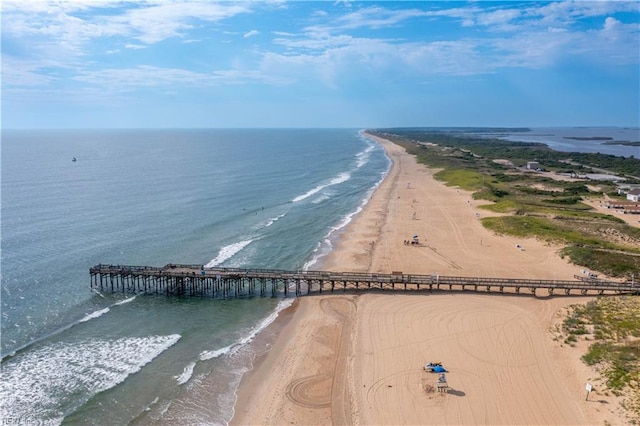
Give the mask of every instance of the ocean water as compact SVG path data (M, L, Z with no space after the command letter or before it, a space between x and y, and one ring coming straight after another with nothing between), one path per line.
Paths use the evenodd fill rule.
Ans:
M292 269L320 269L321 262L342 229L362 207L388 170L389 161L381 147L352 129L310 130L75 130L35 131L2 130L2 299L2 378L0 386L1 416L8 423L76 424L95 425L166 423L171 424L225 424L232 415L236 389L243 373L250 369L256 354L268 348L269 337L261 333L294 299L260 298L230 300L101 294L90 290L89 268L98 262L158 266L175 263Z

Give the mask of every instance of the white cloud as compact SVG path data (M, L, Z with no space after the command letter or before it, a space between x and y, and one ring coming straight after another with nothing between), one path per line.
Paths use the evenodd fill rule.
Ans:
M350 85L350 79L386 82L396 80L401 81L407 77L434 75L466 75L490 72L496 69L491 62L484 59L473 41L462 41L419 43L413 42L399 43L382 40L362 38L348 38L344 36L335 38L340 40L340 44L333 40L330 47L322 50L310 50L305 53L294 54L290 53L278 54L271 52L265 55L260 68L264 74L281 76L291 82L305 82L309 80L318 80L330 88L338 88L343 84ZM323 40L316 40L319 44Z
M625 24L612 17L607 17L604 22L602 29L590 31L583 35L584 40L582 42L584 48L608 60L613 64L625 64L640 63L640 38L637 24Z
M199 22L216 22L243 13L251 12L246 3L208 2L183 2L179 3L161 2L149 2L127 3L107 0L99 1L94 0L49 2L8 0L3 5L3 32L17 38L33 36L46 37L61 44L66 44L73 49L77 49L91 39L114 36L132 37L144 43L153 44L171 37L180 36ZM81 15L77 13L90 7L96 7L92 16ZM112 13L101 15L101 8L111 7ZM124 4L130 9L119 9Z
M582 18L586 18L609 15L618 12L638 12L639 8L638 3L634 1L563 1L559 2L552 2L542 6L532 7L525 10L524 14L532 18L539 20L540 23L546 25L564 25L572 23Z
M114 90L128 90L132 88L155 86L160 86L183 81L188 81L197 84L202 82L206 77L202 74L179 69L163 68L152 66L139 66L134 68L129 68L119 69L113 68L84 72L72 78L74 80L99 86L106 86Z
M285 46L289 49L320 50L325 50L343 46L349 46L354 40L354 38L348 35L343 35L333 36L318 34L312 34L308 36L283 38L283 37L274 39L273 43Z
M125 14L105 19L105 25L109 27L124 28L128 34L141 41L148 44L156 43L171 37L182 36L184 32L192 28L196 21L216 22L242 13L246 13L250 10L240 3L194 2L186 2L182 3L166 3L153 6L129 10Z
M370 7L372 8L363 9L346 15L338 19L337 22L341 28L359 28L363 27L372 28L378 28L391 27L397 25L402 22L414 18L427 16L426 12L418 9L396 10L392 10L379 7Z
M127 0L65 0L61 1L41 0L3 0L2 9L4 13L11 13L18 12L34 14L35 13L49 13L55 10L60 10L67 13L74 12L91 8L98 8L119 7Z
M123 49L141 49L170 37L181 36L195 26L208 22L216 22L243 13L250 13L248 3L188 2L174 3L163 1L122 2L114 0L74 0L54 1L4 0L2 6L2 33L3 43L12 48L2 50L3 87L20 86L42 87L79 75L90 65L94 55L107 54L111 56Z
M261 72L253 70L222 70L210 72L198 72L177 68L170 68L144 65L131 68L112 68L80 73L71 79L73 80L96 86L105 87L115 91L131 91L146 87L211 87L223 85L252 83L259 82L267 82L271 84L277 84L280 80L265 76Z
M125 48L134 50L145 49L149 47L147 45L135 44L129 43L124 45Z
M331 23L306 27L307 32L320 33L335 32L333 31L363 28L368 28L377 29L396 26L402 22L414 18L428 16L428 13L417 9L395 10L375 6L377 7L371 7L363 8L345 15L334 18Z
M611 61L609 64L638 62L638 31L631 25L625 25L611 17L605 20L602 31L586 31L572 25L575 20L594 17L610 11L638 10L637 4L609 4L612 2L555 2L548 5L519 9L484 3L482 8L476 5L434 10L391 10L380 7L367 7L333 19L330 23L306 27L303 34L278 37L272 41L287 48L287 54L270 54L267 61L272 69L288 68L287 75L294 77L292 70L297 70L303 75L321 74L325 80L333 81L338 78L339 71L361 66L363 71L388 67L414 73L467 75L494 72L505 67L538 68L550 67L570 55L580 55L588 61L597 62ZM407 42L402 40L356 38L349 34L349 29L393 27L411 19L432 19L437 18L456 18L462 26L484 26L489 30L474 37L457 37L453 31L435 39L439 41ZM275 66L278 61L287 66ZM365 46L376 46L368 51ZM301 67L309 67L300 72Z
M467 6L469 7L464 7L445 9L428 11L425 15L429 17L444 18L453 18L461 20L462 26L471 26L475 25L475 17L484 10L477 6Z
M246 65L217 70L203 58L199 69L213 69L209 73L184 69L187 65L171 67L131 64L123 69L108 68L89 71L84 49L89 42L112 38L119 41L102 48L101 52L115 52L118 48L135 49L149 48L151 58L153 44L171 37L183 37L183 43L201 40L202 34L195 31L200 26L250 12L251 2L154 2L124 3L108 1L79 0L64 2L28 2L6 0L9 15L3 17L3 32L24 45L31 58L12 59L3 52L3 84L43 86L54 84L60 76L49 69L64 68L71 70L70 79L81 83L127 91L140 87L181 85L186 87L249 83L291 84L302 79L315 79L331 87L338 87L344 80L359 74L363 78L400 79L404 76L467 75L495 72L506 67L540 68L553 66L559 59L578 54L584 59L614 64L639 62L637 25L624 23L614 17L615 10L638 9L637 4L613 2L558 2L521 9L490 3L449 8L431 5L423 9L394 9L370 6L348 9L344 15L314 13L311 19L316 25L304 25L297 34L294 27L272 32L275 36L270 46L260 47L260 63L251 65L246 58L256 52L236 52L226 63ZM457 25L482 27L442 33L432 38L427 26L419 42L377 37L376 29L402 27L408 22L422 20L419 25L437 20L454 21ZM590 31L578 28L574 22L583 18L602 16L602 26ZM233 41L240 37L249 38L260 34L256 29L245 33L233 32ZM108 12L97 9L92 13L80 13L95 4L112 9ZM367 38L352 30L370 29Z
M424 75L470 75L487 73L495 70L497 65L495 62L487 61L486 57L479 51L479 47L477 43L471 40L463 40L461 41L442 41L412 46L407 46L408 48L403 50L406 65L411 67L415 72Z
M6 87L40 87L48 85L56 79L40 71L41 63L36 61L19 59L5 55L2 62L2 81L3 89Z
M605 20L604 26L604 30L607 31L615 31L620 26L621 22L612 17L607 17Z
M508 24L522 15L522 11L518 9L498 9L490 12L478 14L477 19L476 19L479 25L499 25Z

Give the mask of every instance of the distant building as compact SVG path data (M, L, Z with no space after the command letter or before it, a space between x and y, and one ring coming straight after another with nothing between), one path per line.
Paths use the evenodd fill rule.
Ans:
M633 189L627 193L627 200L635 202L639 202L640 200L640 189Z
M540 168L540 166L539 162L535 161L529 161L531 162L527 162L527 164L526 168L530 170L536 170Z

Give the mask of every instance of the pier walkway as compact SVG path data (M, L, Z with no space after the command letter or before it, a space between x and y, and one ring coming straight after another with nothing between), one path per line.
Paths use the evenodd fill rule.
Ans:
M567 280L549 280L444 276L437 274L426 275L406 274L395 272L388 274L320 271L293 271L262 269L228 268L205 268L200 265L169 264L162 267L111 265L100 264L90 268L91 288L104 292L116 292L142 294L161 294L183 296L197 296L217 298L229 298L253 296L298 296L338 292L383 291L400 291L410 293L437 291L463 291L526 294L541 296L558 294L571 295L640 294L640 283L607 281L595 279Z

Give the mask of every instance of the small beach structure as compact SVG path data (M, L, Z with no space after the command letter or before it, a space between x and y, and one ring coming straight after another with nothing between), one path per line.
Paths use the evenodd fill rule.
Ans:
M446 376L444 372L439 374L436 386L438 392L448 392L450 388L449 387L446 377Z
M637 203L640 202L640 189L636 188L638 189L634 189L628 192L626 195L627 200Z
M624 200L626 201L608 200L605 205L609 209L615 209L620 211L626 214L640 214L640 202L632 201Z
M430 372L443 373L447 372L447 370L443 367L441 362L430 362L426 364L425 364L423 368L426 371Z
M446 377L447 370L443 366L441 362L429 362L422 367L425 372L437 373L437 378L435 388L438 392L448 392L450 388L449 387ZM433 391L433 387L430 385L423 385L424 389L428 391Z

